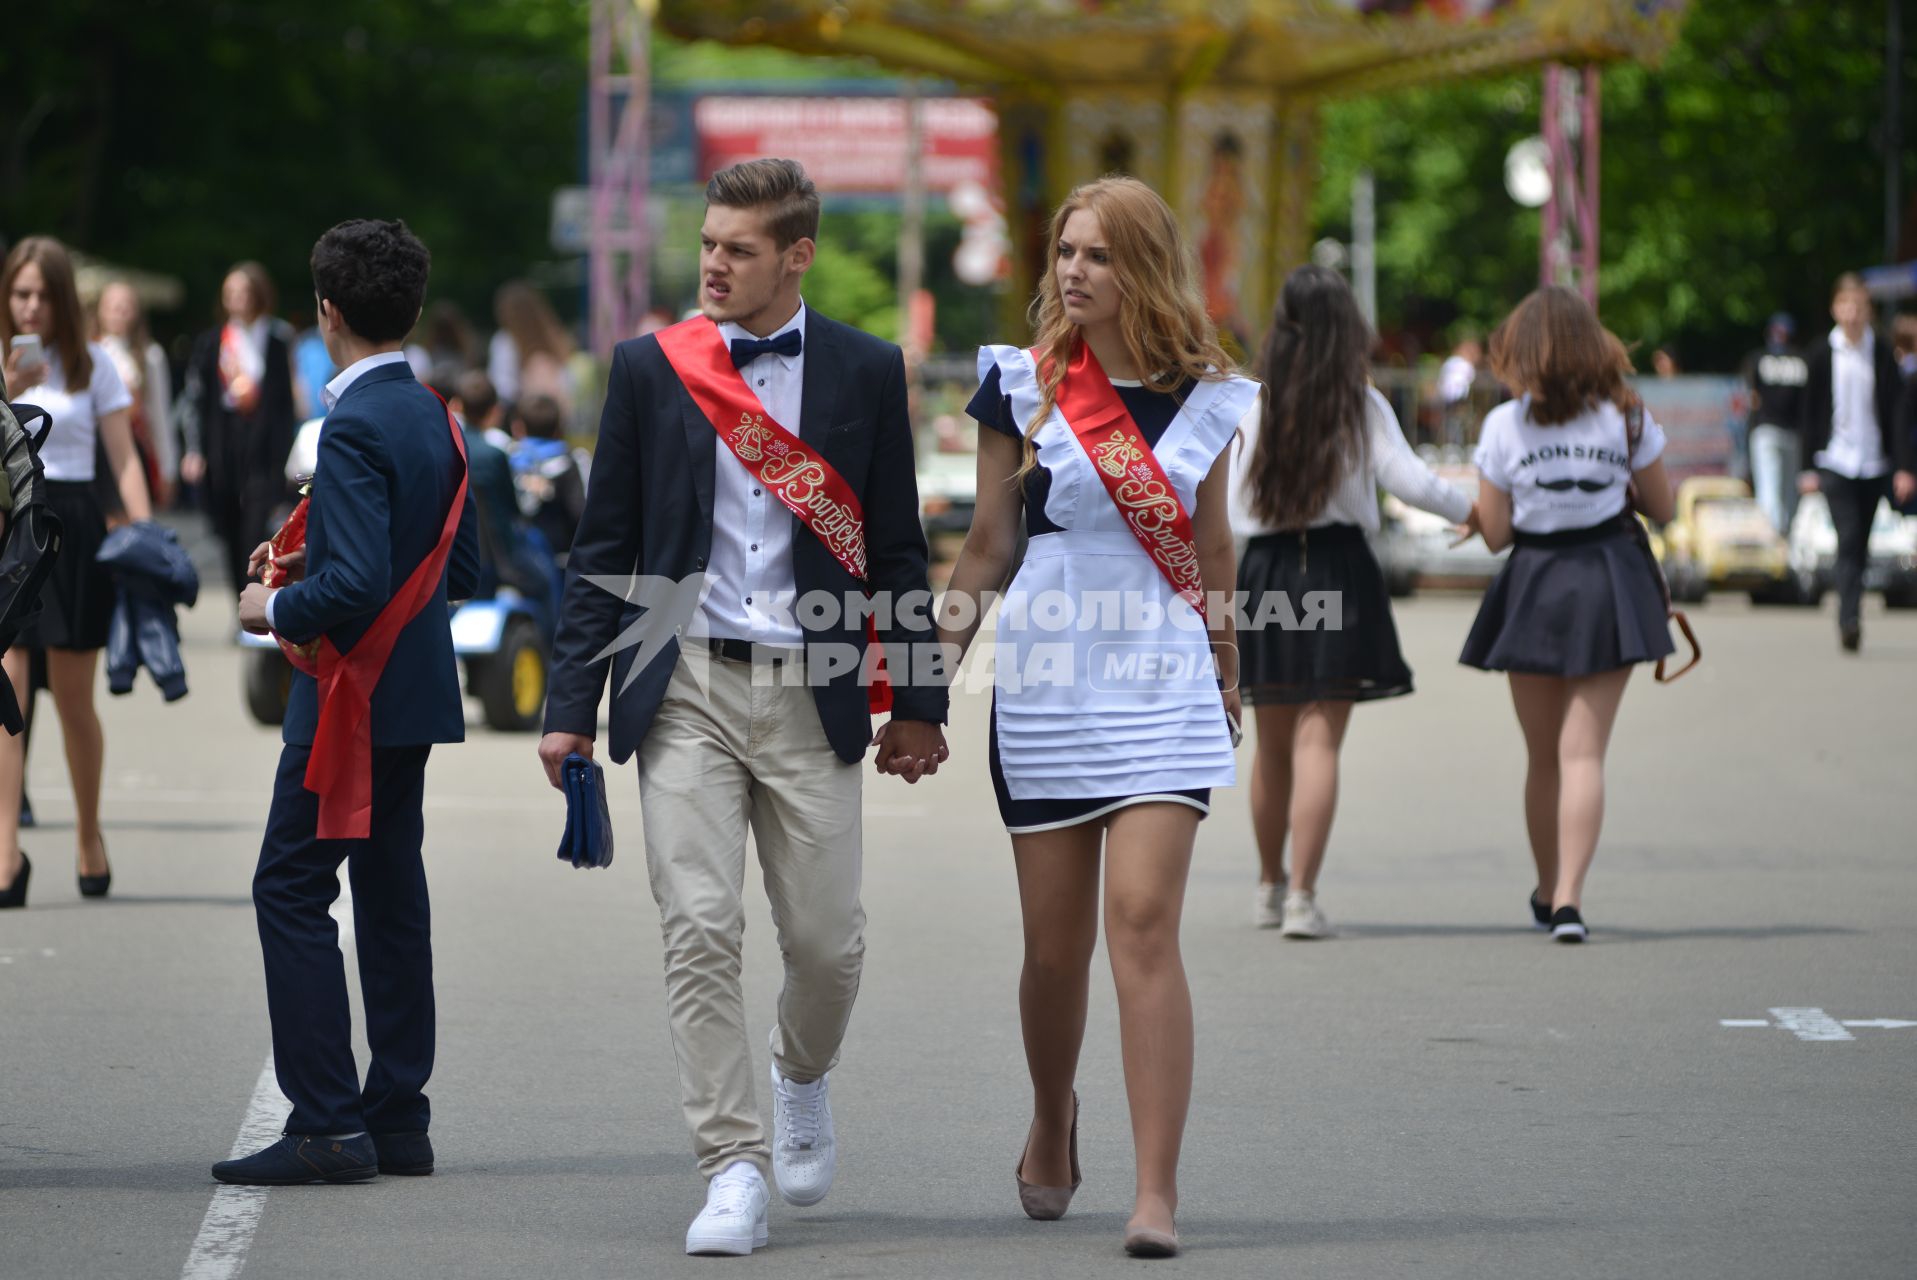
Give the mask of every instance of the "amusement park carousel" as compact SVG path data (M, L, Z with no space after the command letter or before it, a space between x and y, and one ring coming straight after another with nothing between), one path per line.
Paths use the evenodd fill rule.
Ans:
M1320 105L1328 98L1530 66L1656 59L1673 39L1683 0L660 0L656 20L674 35L822 55L866 57L896 71L934 76L990 93L999 112L1002 169L1015 279L1028 282L1041 256L1048 212L1072 185L1108 172L1130 172L1165 192L1198 239L1214 316L1228 323L1263 314L1282 275L1306 256ZM1588 103L1586 136L1595 144L1595 117ZM1566 91L1576 93L1577 76L1564 75Z

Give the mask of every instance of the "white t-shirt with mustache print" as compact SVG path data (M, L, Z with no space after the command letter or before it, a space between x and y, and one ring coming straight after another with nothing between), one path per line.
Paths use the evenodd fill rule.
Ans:
M1627 432L1623 414L1608 401L1567 422L1546 426L1531 421L1529 396L1500 405L1486 416L1473 459L1483 477L1511 495L1514 527L1530 534L1593 527L1616 517L1624 508L1630 475L1656 461L1666 449L1666 436L1647 412L1636 452L1627 460Z

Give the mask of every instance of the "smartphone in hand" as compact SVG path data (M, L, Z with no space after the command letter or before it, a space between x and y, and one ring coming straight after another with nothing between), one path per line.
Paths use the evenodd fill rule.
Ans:
M18 354L17 367L22 370L40 367L45 363L44 348L39 334L20 334L13 337L10 344L12 350Z

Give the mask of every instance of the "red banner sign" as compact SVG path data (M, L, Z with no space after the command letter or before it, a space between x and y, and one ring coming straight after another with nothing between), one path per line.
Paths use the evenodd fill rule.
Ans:
M694 107L700 181L736 162L770 156L797 160L823 193L897 195L906 178L907 120L905 99L893 97L821 97L705 96ZM924 98L919 101L923 142L922 163L927 190L943 194L968 182L996 192L998 181L997 116L987 100L964 98Z

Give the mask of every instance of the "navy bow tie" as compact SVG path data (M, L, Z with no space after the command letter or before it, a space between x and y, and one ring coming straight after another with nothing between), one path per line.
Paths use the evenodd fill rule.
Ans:
M769 339L737 338L730 341L730 355L736 369L762 355L773 354L785 357L798 356L802 350L802 332L797 329L789 329Z

